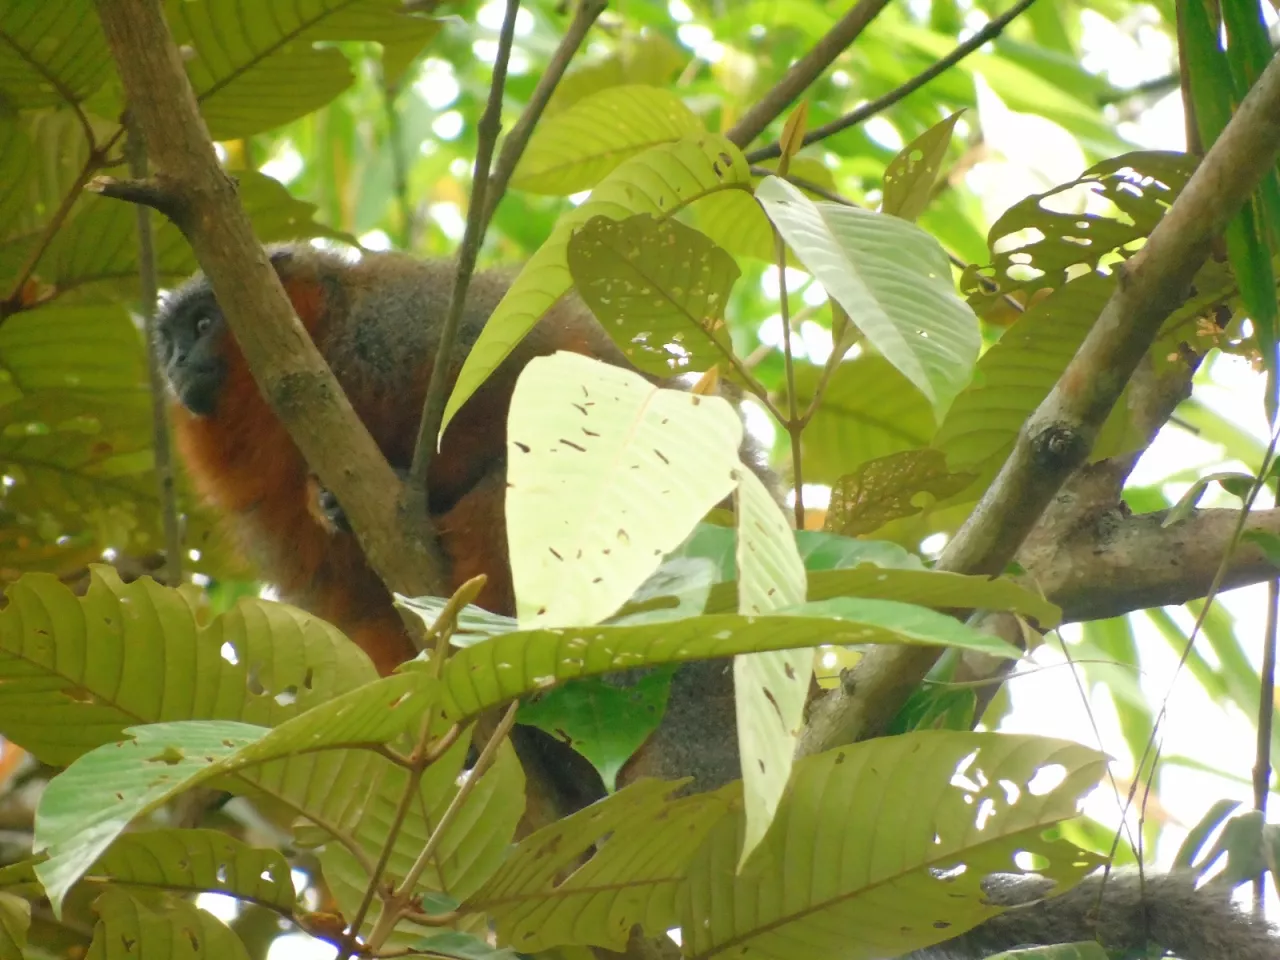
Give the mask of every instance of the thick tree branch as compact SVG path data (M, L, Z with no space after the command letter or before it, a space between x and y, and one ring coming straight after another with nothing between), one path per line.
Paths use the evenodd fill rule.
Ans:
M1205 596L1232 538L1238 512L1230 509L1202 509L1164 528L1165 512L1124 517L1118 509L1110 511L1050 544L1047 537L1019 555L1031 579L1061 608L1066 622L1100 619L1157 606L1182 603ZM1280 537L1280 510L1254 510L1246 521L1245 535L1232 556L1221 588L1226 589L1264 582L1280 574L1280 569L1247 534L1254 531Z
M131 197L166 211L190 242L261 391L313 469L343 505L368 559L391 589L410 595L443 592L442 565L429 529L404 530L397 507L400 484L294 313L237 197L233 182L221 169L158 0L97 0L96 6L127 95L156 171L145 189L136 185ZM129 191L104 185L104 194L125 197Z
M1065 481L1085 460L1104 421L1172 309L1176 307L1214 239L1251 194L1280 151L1280 60L1273 59L1144 247L1122 268L1117 288L1060 380L1021 430L1012 453L971 516L943 553L938 568L955 572L999 574L1012 559ZM880 732L937 659L938 651L928 648L883 648L871 651L854 671L849 684L815 703L799 749L804 756Z
M840 54L853 43L863 31L888 4L888 0L859 0L805 56L794 63L783 78L726 133L727 138L737 146L743 147L752 141L821 75Z

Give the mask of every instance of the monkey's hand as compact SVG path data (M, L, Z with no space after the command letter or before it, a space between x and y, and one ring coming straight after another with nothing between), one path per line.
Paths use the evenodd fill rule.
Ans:
M308 479L308 509L320 525L332 534L349 534L353 532L348 517L334 493L324 486L315 474L309 474ZM410 475L409 469L392 468L402 482L407 482Z

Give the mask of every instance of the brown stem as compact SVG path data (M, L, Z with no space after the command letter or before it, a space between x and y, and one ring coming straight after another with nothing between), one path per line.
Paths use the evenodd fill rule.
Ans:
M474 167L472 195L450 300L425 398L412 464L408 493L413 511L425 512L428 470L435 451L446 402L453 351L469 285L487 225L484 215L492 155L501 127L501 107L519 0L507 0L487 103L477 128L477 154Z
M852 44L865 29L888 4L889 0L859 0L804 57L794 63L781 80L727 132L726 137L740 148L752 141L819 77L842 52Z
M809 131L802 140L804 146L814 143L861 123L894 105L946 71L996 37L1015 19L1035 2L1035 0L1021 0L999 17L990 21L970 38L925 70L888 93L859 107L834 121ZM775 143L746 154L748 161L754 163L780 156L780 143Z
M157 268L150 209L142 204L135 207L138 234L140 287L139 306L143 319L146 342L149 385L151 394L154 461L165 546L165 583L176 588L182 581L182 545L176 500L176 490L165 398L166 396L155 329L155 310L158 294ZM131 175L142 181L148 174L145 142L131 117L126 120L128 135L125 147Z
M532 134L550 99L589 30L607 6L607 0L580 0L574 17L541 76L523 113L505 139L491 177L485 200L483 224L490 224Z

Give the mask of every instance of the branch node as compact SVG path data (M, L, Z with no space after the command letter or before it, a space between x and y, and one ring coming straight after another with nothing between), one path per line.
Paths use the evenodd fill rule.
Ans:
M171 190L155 178L139 179L119 178L104 175L93 178L86 183L85 190L103 196L149 207L158 211L168 219L180 226L186 205L177 191Z

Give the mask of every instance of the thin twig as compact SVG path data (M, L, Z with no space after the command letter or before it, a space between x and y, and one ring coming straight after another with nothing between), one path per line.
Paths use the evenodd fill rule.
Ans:
M848 48L875 18L888 4L888 0L861 0L822 37L803 58L794 63L781 80L727 132L726 138L741 148L751 142L818 78L844 50Z
M1016 4L999 17L988 22L984 27L928 68L888 93L859 107L834 121L808 131L803 140L803 145L808 145L857 125L897 103L946 71L996 37L1017 17L1033 4L1036 0L1020 0ZM780 145L775 143L746 154L747 160L753 163L780 156Z
M607 0L581 0L566 32L542 74L524 111L505 139L492 173L485 199L483 223L486 227L490 223L533 132L555 90L589 30L607 6Z
M519 0L507 0L506 10L499 37L499 42L487 104L477 127L478 140L471 199L448 311L441 333L426 396L412 463L409 485L411 497L425 508L427 475L435 450L447 396L448 374L453 362L453 349L465 304L466 295L485 232L484 212L492 155L501 127L501 108Z
M165 582L173 588L182 583L182 547L176 500L176 491L163 379L155 327L155 318L158 289L157 269L150 208L143 205L135 205L137 223L140 291L139 307L144 323L149 381L151 396L154 461L165 546ZM133 119L129 117L126 121L128 133L125 149L132 177L140 181L147 177L147 160L145 143Z
M367 942L369 950L376 952L391 934L413 898L413 892L421 875L431 861L444 838L474 790L495 759L499 748L509 733L514 723L519 701L514 701L509 707L480 754L474 766L458 789L415 861L394 893L387 902Z
M1268 601L1262 663L1260 673L1261 687L1259 699L1255 763L1253 774L1254 804L1262 822L1266 822L1267 810L1272 772L1271 752L1272 734L1275 709L1275 681L1277 646L1277 615L1280 608L1280 580L1272 579L1268 585ZM1265 869L1254 881L1254 911L1257 916L1263 916L1266 887Z

